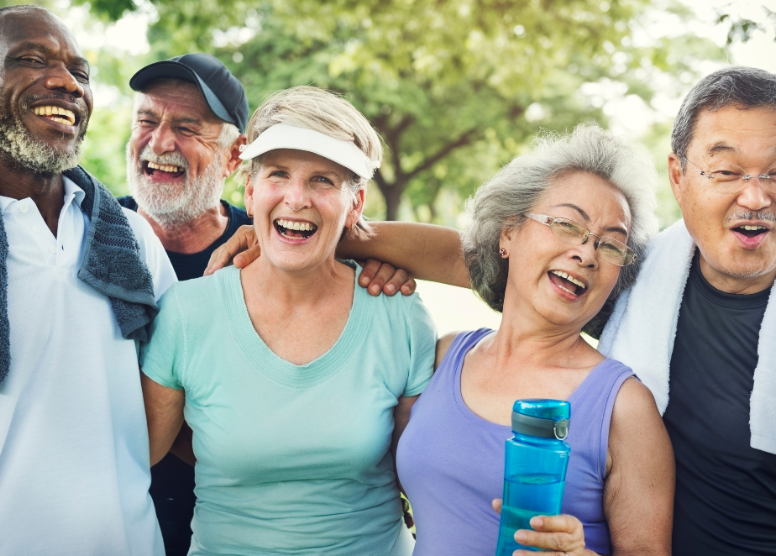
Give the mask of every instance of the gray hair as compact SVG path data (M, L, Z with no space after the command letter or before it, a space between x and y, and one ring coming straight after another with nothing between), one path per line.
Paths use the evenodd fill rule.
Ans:
M380 138L368 121L350 102L331 92L312 86L299 86L277 92L268 97L252 115L247 126L247 143L251 144L256 138L269 128L281 122L314 130L334 138L353 142L371 161L378 163L382 160L383 150ZM262 155L251 160L240 170L242 177L255 176L261 167ZM365 188L369 180L361 177L348 170L349 174L348 186L353 195L361 188ZM367 237L372 233L362 217L352 231L362 237Z
M496 311L502 312L508 273L508 261L499 256L499 241L502 230L521 226L524 220L521 216L533 208L548 188L561 178L572 173L583 172L597 176L618 188L627 199L633 221L627 243L636 253L636 262L621 269L617 283L601 313L606 313L601 320L597 317L586 326L586 332L599 333L618 295L634 283L647 245L659 227L653 212L657 204L655 196L656 173L653 160L643 147L607 133L595 125L582 124L567 136L542 135L538 138L532 154L515 158L477 191L466 205L472 222L463 237L464 252L472 287L485 302Z
M704 110L715 111L728 106L733 106L743 109L762 107L776 109L776 75L761 69L741 66L735 66L716 71L704 78L693 87L683 102L674 123L671 138L673 152L680 158L683 171L685 167L687 150L693 137L694 127L700 112Z
M236 125L227 122L223 122L223 126L220 134L216 142L221 149L230 149L236 140L240 137L241 133Z

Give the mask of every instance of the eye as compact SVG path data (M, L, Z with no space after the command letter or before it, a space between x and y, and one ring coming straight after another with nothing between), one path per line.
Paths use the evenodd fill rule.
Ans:
M44 62L41 58L33 56L23 56L18 59L18 60L25 63L32 65L42 65L45 63Z
M88 73L82 70L71 70L71 74L81 83L88 84L90 80L90 77Z
M322 176L317 176L312 180L315 182L322 185L330 186L334 186L334 184L329 178Z
M195 130L185 127L179 127L178 129L180 133L184 135L185 136L191 136L195 134Z
M743 174L735 169L730 169L724 168L717 170L713 171L708 174L709 178L718 181L735 181Z
M287 172L280 170L274 170L269 173L269 177L284 178L288 176Z

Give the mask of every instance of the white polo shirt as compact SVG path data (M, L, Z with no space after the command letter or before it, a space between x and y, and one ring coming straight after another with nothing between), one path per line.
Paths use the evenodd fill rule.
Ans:
M11 361L9 373L0 389L0 555L34 556L164 556L164 548L149 490L150 481L148 440L135 341L123 339L108 298L77 279L90 220L79 207L86 193L65 177L65 197L55 238L31 198L17 200L0 196L0 206L9 246L7 262ZM132 211L124 210L140 246L140 255L152 273L157 300L176 278L163 247L148 223Z

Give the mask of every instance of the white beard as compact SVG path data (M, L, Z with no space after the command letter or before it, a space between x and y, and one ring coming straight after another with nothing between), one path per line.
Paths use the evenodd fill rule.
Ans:
M127 175L130 192L140 208L164 229L173 229L188 224L201 215L219 205L224 183L222 158L217 156L199 177L192 180L189 176L189 164L179 152L158 156L153 154L147 146L138 154L138 163L135 164L128 145L126 151ZM142 165L143 160L166 165L175 165L185 169L186 174L184 182L169 185L150 181L144 173Z
M12 114L0 117L0 157L11 163L15 167L38 174L49 175L57 175L68 169L77 167L83 135L79 137L72 149L64 150L59 150L44 142L35 139L21 121Z

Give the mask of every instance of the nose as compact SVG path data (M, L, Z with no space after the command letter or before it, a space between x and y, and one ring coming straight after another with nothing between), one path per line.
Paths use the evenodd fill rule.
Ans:
M581 266L588 268L597 268L598 264L598 257L597 250L599 239L595 234L589 233L584 242L573 247L570 252L572 259L576 260Z
M148 145L156 155L160 155L176 151L176 137L170 125L166 122L161 122L157 127L153 129Z
M44 84L49 89L63 91L77 98L81 98L85 95L84 87L70 72L62 63L54 66L49 74L46 78Z
M738 195L737 202L741 207L753 211L757 211L769 207L773 204L773 194L776 189L769 179L762 179L754 177L746 182L746 186Z
M285 204L292 210L297 212L310 207L310 200L309 189L305 180L304 179L296 178L297 179L292 179L286 191L285 200Z

